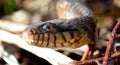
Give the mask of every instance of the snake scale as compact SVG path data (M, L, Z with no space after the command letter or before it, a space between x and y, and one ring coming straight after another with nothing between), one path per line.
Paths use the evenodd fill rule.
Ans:
M58 0L56 6L56 11L59 18L60 19L49 20L51 21L39 22L33 23L29 26L27 27L23 33L23 39L24 39L30 44L41 47L56 48L61 48L65 47L72 48L76 48L86 44L91 44L95 43L95 33L96 23L96 19L92 11L83 3L79 0Z

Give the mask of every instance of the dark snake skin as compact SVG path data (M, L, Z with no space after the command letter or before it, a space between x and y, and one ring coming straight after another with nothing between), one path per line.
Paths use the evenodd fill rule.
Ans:
M95 33L96 23L96 19L93 13L84 3L80 2L80 0L58 0L56 5L56 9L59 19L52 20L43 22L37 22L32 24L27 28L26 29L23 33L23 39L28 42L28 43L36 46L52 48L61 48L65 47L72 48L76 48L86 44L91 44L95 43Z

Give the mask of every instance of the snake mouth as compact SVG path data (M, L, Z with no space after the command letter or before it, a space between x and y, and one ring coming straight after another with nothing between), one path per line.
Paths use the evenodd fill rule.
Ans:
M66 32L61 32L53 34L54 33L50 33L38 34L32 34L34 35L30 34L30 36L28 33L24 32L22 35L24 40L30 44L35 45L42 47L51 47L49 48L53 47L51 48L56 47L58 47L56 48L61 47L67 47L71 46L72 47L73 46L74 47L73 43L75 43L80 39L79 32L77 31L70 31L72 32L64 31Z

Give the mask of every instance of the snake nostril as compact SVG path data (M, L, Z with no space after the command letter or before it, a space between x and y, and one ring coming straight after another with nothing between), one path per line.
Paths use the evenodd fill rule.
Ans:
M22 33L25 35L31 35L32 33L32 31L26 30Z
M28 38L29 34L30 33L24 32L22 34L22 38Z

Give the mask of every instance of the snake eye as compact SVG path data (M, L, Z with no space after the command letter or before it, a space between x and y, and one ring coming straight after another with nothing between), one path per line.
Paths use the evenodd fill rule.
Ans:
M44 31L45 30L49 30L50 28L50 26L46 24L44 25L43 26Z

